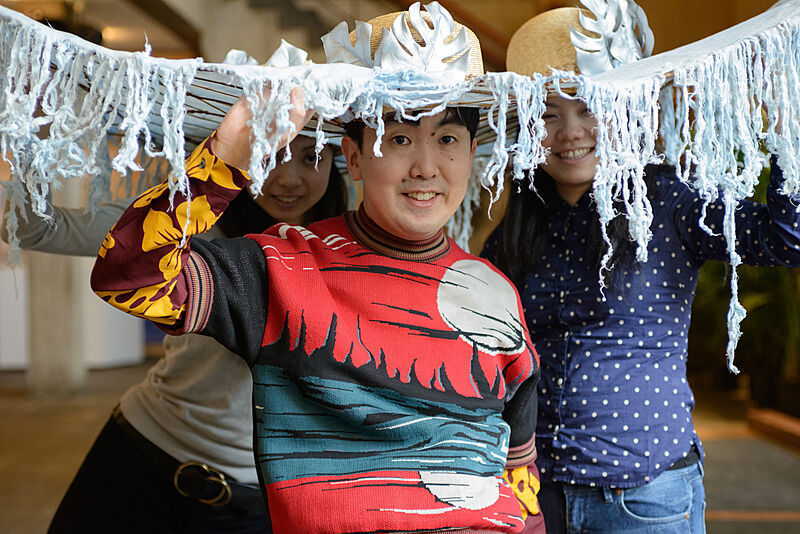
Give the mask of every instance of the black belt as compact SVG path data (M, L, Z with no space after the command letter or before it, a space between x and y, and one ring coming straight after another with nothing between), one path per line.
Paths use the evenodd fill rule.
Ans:
M264 506L261 491L255 487L236 482L233 478L214 468L202 463L190 461L182 463L165 452L137 431L124 416L117 406L112 415L113 419L126 436L157 468L171 477L173 486L181 495L215 507L228 505L236 508L245 509Z
M671 465L667 470L675 470L683 468L688 467L697 463L700 461L700 456L699 451L696 444L692 444L692 446L687 456L681 458Z

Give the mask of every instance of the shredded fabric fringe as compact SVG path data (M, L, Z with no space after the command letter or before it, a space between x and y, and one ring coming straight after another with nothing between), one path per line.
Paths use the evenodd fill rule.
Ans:
M741 335L740 324L747 314L738 297L738 274L736 269L742 262L735 248L735 212L740 201L753 195L761 171L768 163L768 157L760 147L775 155L786 179L782 189L783 194L797 196L800 186L799 162L800 134L798 102L800 95L800 30L796 18L753 36L674 73L673 85L665 90L661 99L664 119L661 123L667 161L676 166L679 177L696 189L705 201L701 226L710 233L704 221L707 204L721 198L725 208L723 233L728 245L729 260L732 267L730 304L727 318L729 338L727 350L728 368L735 373L739 372L733 362L736 346ZM761 107L767 110L766 125L762 118ZM694 123L690 129L688 116L694 115ZM781 131L776 130L780 121Z
M707 204L721 198L726 208L724 231L732 267L727 366L736 373L733 358L745 312L739 301L734 216L737 204L752 193L761 169L768 163L761 146L776 155L786 177L783 194L800 194L800 0L789 0L736 28L692 45L588 78L562 72L528 78L511 73L492 73L460 83L409 73L338 64L279 68L205 63L201 60L164 60L142 53L114 52L53 30L9 10L0 8L0 61L4 74L0 81L0 149L14 172L8 190L12 209L4 219L13 241L18 221L16 214L21 202L31 202L33 213L47 218L48 194L65 180L92 175L88 206L94 206L108 190L111 167L125 176L146 166L142 158L164 158L169 164L168 182L172 194L189 192L183 159L199 131L211 131L238 96L244 94L252 108L252 157L248 170L256 194L275 165L279 140L292 129L290 89L302 86L307 104L325 121L359 119L383 134L385 109L393 109L405 117L422 108L432 115L455 103L481 104L487 111L483 128L494 138L480 152L486 156L475 181L492 190L492 202L500 196L506 171L518 180L545 160L543 111L548 89L566 82L577 88L576 97L584 99L599 121L597 151L600 161L592 191L608 243L605 225L618 214L613 207L622 202L638 260L646 262L653 212L646 195L645 166L664 160L676 166L678 177L695 188ZM477 187L473 189L449 228L463 246L469 238L472 211L477 204ZM213 84L214 79L228 91L201 110L192 92L199 82ZM108 155L108 135L119 135L119 149L112 160ZM320 150L328 134L319 120L314 134ZM610 269L611 250L602 260L601 270ZM765 123L760 112L762 105L768 110ZM376 141L373 152L380 156L380 144Z

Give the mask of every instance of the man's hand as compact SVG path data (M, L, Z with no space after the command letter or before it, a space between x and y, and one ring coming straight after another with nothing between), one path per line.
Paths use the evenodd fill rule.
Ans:
M212 141L212 149L215 155L226 163L239 169L246 170L249 166L251 155L251 130L247 123L253 118L247 99L243 95L228 112L220 124ZM298 133L308 122L313 114L313 110L306 110L304 103L304 93L301 87L295 87L290 94L291 101L294 106L288 118L295 124L295 131L290 134L283 136L277 149L281 149L291 142ZM268 98L270 94L266 93L263 98Z

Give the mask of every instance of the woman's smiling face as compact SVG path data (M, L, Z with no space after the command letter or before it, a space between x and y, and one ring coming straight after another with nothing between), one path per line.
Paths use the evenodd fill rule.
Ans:
M550 151L542 168L553 178L557 192L568 203L574 205L587 190L591 187L599 159L596 153L596 132L597 122L582 100L565 98L553 95L548 97L543 118L546 127L547 135L541 144Z
M333 163L333 150L327 146L320 152L318 161L315 149L315 139L304 136L297 136L290 144L292 160L279 164L269 175L261 194L253 200L275 220L300 225L304 224L305 213L321 199L327 188ZM282 152L277 155L279 162L284 157Z

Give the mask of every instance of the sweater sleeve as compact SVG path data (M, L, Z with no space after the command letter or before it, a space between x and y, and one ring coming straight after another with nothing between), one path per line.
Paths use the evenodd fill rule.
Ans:
M536 458L535 437L538 409L537 385L540 377L539 359L529 341L528 346L534 366L532 374L517 388L513 395L506 403L503 413L503 418L511 429L511 433L504 477L505 481L510 485L520 505L523 519L527 522L530 518L539 514L537 495L540 487L538 469L535 463ZM526 328L525 338L529 338Z
M536 465L535 430L538 405L537 400L537 385L539 373L538 369L536 374L521 385L504 410L503 417L511 426L512 430L511 439L503 478L510 486L520 504L523 519L527 522L529 518L540 513L537 496L540 486L538 469Z
M130 198L101 205L95 213L89 213L82 209L73 209L53 207L49 210L54 220L48 221L33 213L29 202L24 203L20 214L17 235L22 249L32 250L49 253L82 256L96 256L105 235L130 203ZM8 241L8 233L4 223L0 229L3 241Z
M190 322L186 322L191 296L201 302L203 291L214 293L211 279L198 278L198 273L204 274L201 256L191 254L191 236L207 231L218 219L231 200L235 198L248 182L247 174L226 164L214 155L208 138L188 158L186 163L190 194L176 193L172 199L166 182L145 192L134 201L107 235L100 249L91 278L92 288L98 296L113 306L127 313L152 321L171 333L183 333L202 330L203 326L196 315L189 316Z
M248 237L228 238L209 241L198 239L193 242L193 249L184 272L191 281L184 330L195 331L212 337L229 350L242 357L252 366L259 352L265 332L268 300L268 280L266 274L266 257L258 243Z
M537 396L537 385L539 377L538 368L535 374L522 383L513 396L506 404L503 414L503 418L509 425L511 429L511 435L507 460L507 466L511 468L529 464L535 457L534 435L536 426L538 405Z
M745 264L762 266L773 265L800 267L800 212L797 208L800 198L786 196L779 191L784 179L782 172L773 156L766 204L750 201L741 201L734 214L736 233L736 250ZM668 167L660 167L658 179L664 182L661 188L666 206L673 216L673 224L687 248L701 262L710 259L726 261L728 257L727 245L723 232L725 213L724 204L721 199L709 204L706 210L705 223L714 233L710 235L700 227L704 201L691 189L669 173L675 171Z

